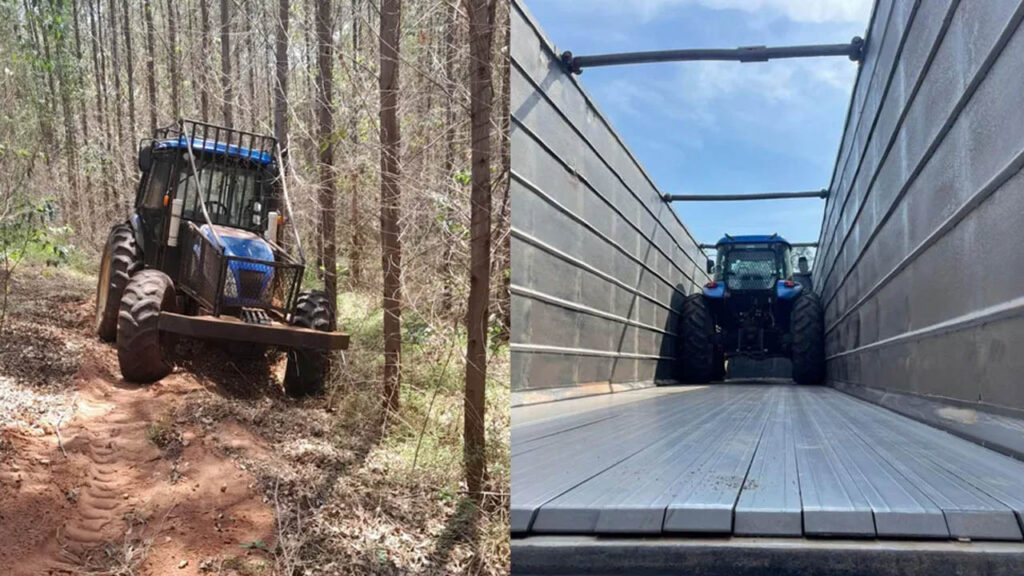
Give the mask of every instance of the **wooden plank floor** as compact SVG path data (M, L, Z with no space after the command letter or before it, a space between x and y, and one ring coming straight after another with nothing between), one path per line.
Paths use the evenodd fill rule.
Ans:
M692 533L758 536L969 539L1020 541L1024 496L1024 463L826 387L801 387L775 382L656 388L512 409L512 531L516 533L627 534Z

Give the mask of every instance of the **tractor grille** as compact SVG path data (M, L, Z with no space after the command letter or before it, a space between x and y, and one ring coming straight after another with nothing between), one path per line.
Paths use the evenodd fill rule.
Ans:
M254 300L259 301L263 299L264 283L266 279L266 275L263 271L244 269L238 272L239 285L238 286L238 297L243 300Z
M191 221L182 241L181 289L194 298L205 308L219 314L223 307L234 308L243 307L274 311L285 317L294 305L304 268L282 251L275 250L275 262L260 261L221 254L212 243Z

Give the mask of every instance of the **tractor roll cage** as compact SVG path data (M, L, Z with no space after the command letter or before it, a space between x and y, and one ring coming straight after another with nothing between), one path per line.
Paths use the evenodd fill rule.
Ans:
M189 119L179 119L176 123L156 130L154 138L158 148L179 148L186 151L193 184L201 197L200 205L204 220L211 228L218 250L222 249L223 243L213 224L206 207L209 191L204 189L199 179L200 169L216 165L227 166L234 162L247 162L265 167L278 169L276 181L280 183L285 216L289 223L293 220L293 210L288 193L285 166L279 144L274 137ZM291 226L300 265L304 263L304 255L300 238L296 226ZM196 152L203 155L204 160L197 169ZM186 182L186 195L190 184Z
M182 118L177 123L158 129L154 135L157 149L177 148L185 150L191 178L186 179L183 195L187 197L190 184L195 187L199 207L212 238L203 233L193 221L185 220L188 224L182 236L179 284L181 290L216 317L221 314L225 298L238 307L263 309L286 321L296 303L304 268L304 258L297 228L292 226L299 259L291 256L283 247L268 239L274 255L274 262L229 255L225 253L224 243L208 212L209 191L199 178L200 170L216 166L228 169L233 165L248 164L261 169L277 168L276 179L281 185L281 194L287 220L293 219L291 204L287 191L285 167L277 141L273 137ZM229 280L234 284L235 297L224 292ZM196 151L204 157L197 168Z

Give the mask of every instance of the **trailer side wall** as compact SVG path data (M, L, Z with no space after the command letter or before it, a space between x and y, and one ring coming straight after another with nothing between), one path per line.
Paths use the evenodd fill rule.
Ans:
M519 404L653 385L656 380L671 380L675 357L677 313L684 297L706 281L705 256L648 175L574 77L566 73L553 46L518 1L512 4L511 70L512 160L511 187L512 229L512 402Z
M1024 408L1024 353L1024 251L1019 248L1024 207L1024 122L1019 121L1024 92L1024 33L1019 29L1024 7L1019 1L977 2L945 0L922 2L878 1L826 205L814 277L826 305L826 334L829 378L832 385L866 396L891 393L1013 413Z

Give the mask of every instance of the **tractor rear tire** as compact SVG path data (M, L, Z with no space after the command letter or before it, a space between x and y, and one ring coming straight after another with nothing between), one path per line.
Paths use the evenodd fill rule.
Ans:
M324 382L330 371L330 357L328 352L323 350L293 349L287 352L288 358L284 382L285 392L291 397L314 396L321 395L324 390ZM302 292L298 298L291 325L322 331L332 331L334 324L334 316L333 307L326 293L322 291Z
M107 342L113 342L116 337L120 304L122 296L131 276L140 266L134 234L130 224L120 223L111 228L103 253L97 287L95 309L95 329L100 339Z
M158 321L161 312L176 312L175 290L171 279L161 271L148 269L135 273L125 288L118 317L117 341L118 359L122 375L126 381L145 383L156 381L170 373L174 367L167 359L170 339L167 334L162 337L158 329Z
M823 309L819 298L811 292L799 296L793 305L790 322L792 334L792 377L799 385L817 385L823 383L826 373L825 362Z
M681 379L687 383L707 383L716 376L715 361L716 357L714 340L715 328L713 317L702 294L698 293L687 297L683 305L680 321L679 336L680 340L679 351Z

